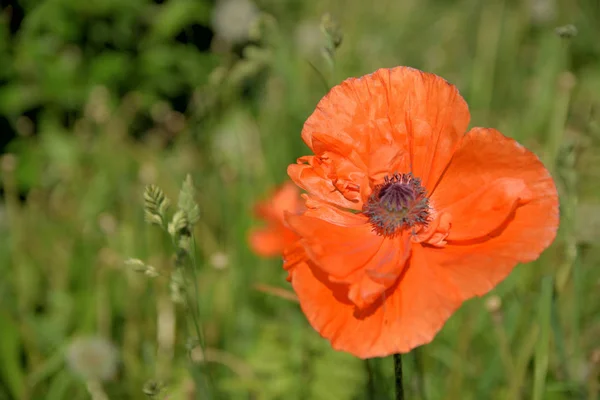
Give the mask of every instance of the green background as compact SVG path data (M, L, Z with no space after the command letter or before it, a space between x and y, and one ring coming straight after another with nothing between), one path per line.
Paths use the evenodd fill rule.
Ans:
M139 258L163 272L172 268L173 247L159 229L144 222L143 193L146 184L157 183L174 202L187 172L194 178L201 217L196 228L199 300L214 397L226 399L391 399L393 388L391 359L364 361L334 351L308 325L297 304L253 289L257 283L288 288L280 260L259 259L247 246L248 229L261 223L252 216L253 205L286 179L286 166L309 151L300 140L301 125L330 86L348 77L364 75L382 67L407 65L440 75L458 87L470 106L473 126L494 127L531 149L542 159L556 180L561 200L561 225L556 242L534 263L520 266L488 296L469 301L453 316L433 342L404 357L407 399L598 399L600 388L600 249L596 244L600 229L600 122L600 3L592 0L375 0L256 0L254 13L224 13L223 4L199 0L47 0L4 3L0 19L0 138L7 143L0 164L0 399L87 399L93 390L64 359L71 343L78 336L98 335L110 340L119 352L118 373L101 386L110 399L144 399L143 385L150 380L164 383L170 399L187 398L191 383L186 346L190 336L183 307L172 303L167 278L150 279L124 266L126 258ZM340 25L327 36L318 28L323 15L329 12ZM322 50L338 32L344 37L341 46L324 57ZM563 27L573 23L577 34ZM243 10L243 0L232 9Z

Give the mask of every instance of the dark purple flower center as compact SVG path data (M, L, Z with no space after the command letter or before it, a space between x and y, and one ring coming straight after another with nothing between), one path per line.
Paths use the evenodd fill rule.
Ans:
M405 174L394 173L391 177L386 176L383 183L375 187L367 202L363 205L363 214L369 218L374 230L379 234L388 237L392 237L400 233L405 229L411 228L417 225L426 225L429 217L429 201L426 195L426 190L421 185L420 178L414 178L411 173Z

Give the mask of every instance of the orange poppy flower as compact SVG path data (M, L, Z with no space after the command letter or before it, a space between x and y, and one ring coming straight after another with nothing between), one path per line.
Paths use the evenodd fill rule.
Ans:
M302 157L287 169L292 180L309 194L305 195L306 212L286 216L288 224L301 239L286 249L284 265L309 323L336 348L364 358L403 353L431 341L454 311L467 299L485 294L506 277L517 263L535 260L554 239L559 221L557 192L551 176L534 154L494 129L474 128L466 132L470 117L467 105L455 87L438 76L405 67L379 70L361 78L352 78L335 87L322 99L302 129L302 138L315 155Z
M299 188L291 182L286 182L267 200L258 204L255 209L256 215L267 223L265 227L252 230L249 236L249 243L254 252L259 255L267 257L276 256L281 256L285 248L291 244L297 241L299 237L288 227L284 217L284 212L296 213L300 213L305 209L301 198Z

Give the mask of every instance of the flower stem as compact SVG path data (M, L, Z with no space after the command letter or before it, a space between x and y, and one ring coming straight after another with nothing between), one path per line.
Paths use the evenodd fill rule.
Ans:
M375 374L371 365L372 360L367 359L363 361L366 369L367 375L367 400L373 400L376 398L377 388L376 383Z
M394 365L395 387L396 395L395 400L404 400L403 378L401 354L394 354L393 357L394 361Z

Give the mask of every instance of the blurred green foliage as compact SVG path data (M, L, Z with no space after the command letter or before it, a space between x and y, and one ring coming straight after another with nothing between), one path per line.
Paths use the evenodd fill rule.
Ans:
M408 65L440 75L458 86L471 108L473 126L494 126L536 152L554 174L561 196L561 227L557 241L537 262L521 266L487 298L467 301L432 343L405 357L407 399L598 399L600 388L600 249L595 241L600 232L600 194L597 183L600 172L600 127L597 115L600 99L600 6L595 0L459 0L301 1L257 0L256 4L235 0L235 7L223 7L224 0L127 0L22 0L3 6L0 23L0 115L4 120L2 136L16 133L0 162L3 196L0 213L0 399L86 399L103 391L110 399L145 398L152 381L165 383L169 398L193 398L186 344L190 336L181 306L173 304L165 278L150 279L126 267L123 261L134 256L162 271L171 269L173 253L170 242L143 221L143 187L156 183L174 200L187 173L193 174L201 218L196 228L201 312L207 347L202 357L208 362L219 399L384 399L392 395L391 360L361 361L334 351L308 326L297 304L254 290L255 283L287 288L280 260L261 260L246 245L248 228L258 223L251 214L253 204L286 178L286 166L308 151L298 136L303 123L327 88L347 77L367 74L381 67ZM99 386L81 380L67 358L75 336L99 335L112 341L120 355L117 375ZM336 51L318 27L321 16L327 12L337 20L344 40ZM576 36L558 35L554 30L571 23L578 30Z

